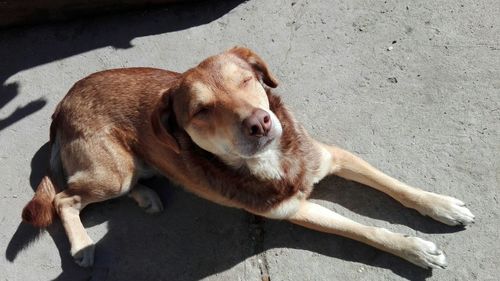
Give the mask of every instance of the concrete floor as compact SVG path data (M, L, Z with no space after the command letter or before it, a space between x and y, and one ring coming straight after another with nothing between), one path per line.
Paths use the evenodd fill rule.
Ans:
M0 190L0 248L5 254L0 260L0 280L261 280L266 274L273 280L497 280L500 273L499 213L500 149L500 6L497 1L331 1L253 1L198 4L191 7L180 6L0 31L0 173L3 184ZM92 238L98 241L96 263L93 269L82 269L74 264L69 254L69 246L59 222L42 233L20 222L21 209L30 198L45 169L50 116L56 105L75 81L95 71L111 68L133 66L150 66L182 71L197 64L201 59L238 44L249 46L265 58L281 82L277 90L312 135L355 152L382 170L404 181L427 190L454 196L465 201L476 216L476 223L466 229L447 227L404 208L388 197L358 184L333 178L322 181L313 197L324 205L360 222L418 236L435 242L445 250L449 264L446 270L423 270L400 259L348 239L317 233L283 222L258 219L241 211L218 206L195 197L161 180L152 181L166 204L166 212L157 216L146 215L132 201L124 198L88 207L81 216Z

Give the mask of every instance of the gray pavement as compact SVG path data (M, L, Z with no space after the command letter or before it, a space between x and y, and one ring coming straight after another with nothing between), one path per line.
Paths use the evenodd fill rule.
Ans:
M0 280L247 280L317 280L498 280L500 273L499 213L500 149L500 6L497 1L275 1L254 0L171 7L0 31L0 172L2 183L0 190L0 249L5 253L0 260ZM75 265L69 255L69 246L59 222L42 232L20 223L21 209L30 198L46 167L48 131L52 111L74 82L92 72L115 67L148 66L183 71L209 56L237 44L249 46L265 58L281 82L277 91L312 135L355 152L382 170L410 184L432 191L454 196L467 202L477 219L475 224L465 229L444 226L404 208L388 197L361 185L335 178L326 179L318 185L315 200L357 221L421 237L436 242L447 253L449 266L446 270L425 271L400 259L353 241L304 229L286 222L263 220L238 210L218 206L189 194L161 179L151 181L163 199L167 209L159 216L148 216L127 197L88 207L81 216L92 238L98 242L95 268L83 269Z

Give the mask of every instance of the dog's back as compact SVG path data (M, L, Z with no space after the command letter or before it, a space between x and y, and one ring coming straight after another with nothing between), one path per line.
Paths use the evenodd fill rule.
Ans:
M96 134L102 133L111 129L113 125L117 125L124 129L137 128L138 124L143 123L142 119L151 114L161 96L162 90L168 89L179 74L165 70L150 68L126 68L103 71L93 74L77 82L59 104L53 116L53 121L58 132L62 133L62 138L83 137L91 137Z

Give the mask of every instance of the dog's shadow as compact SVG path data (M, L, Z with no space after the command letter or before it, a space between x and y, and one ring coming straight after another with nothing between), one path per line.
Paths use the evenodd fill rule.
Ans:
M346 260L389 269L396 274L410 280L423 280L432 275L432 271L419 268L401 259L368 246L345 238L321 233L302 228L283 221L261 220L262 237L256 243L254 235L254 217L242 211L217 205L189 194L170 184L164 179L154 179L145 182L159 193L165 205L165 210L162 214L154 216L146 214L130 200L123 198L89 206L82 212L82 220L87 227L107 222L108 231L97 244L95 266L89 269L81 268L75 264L69 253L69 243L60 222L56 222L46 230L54 241L60 253L62 272L55 280L198 280L227 270L255 255L267 250L278 248L290 248L306 250L339 259ZM404 224L421 231L431 233L453 232L458 229L440 225L429 219L423 218L414 211L404 209L387 196L358 184L335 178L327 178L316 187L318 191L313 194L313 198L327 199L344 206L360 214L399 224ZM37 238L41 231L21 222L6 250L6 258L13 263L17 255ZM31 186L35 188L45 172L48 155L48 144L39 149L32 160Z

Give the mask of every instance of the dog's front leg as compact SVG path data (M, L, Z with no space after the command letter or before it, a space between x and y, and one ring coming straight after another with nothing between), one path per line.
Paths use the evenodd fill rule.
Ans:
M436 194L412 187L393 178L383 173L358 157L348 152L337 147L319 144L320 148L325 152L323 161L324 169L328 173L361 183L374 188L387 194L407 207L412 208L424 215L430 216L436 220L449 225L466 225L474 221L474 216L465 206L463 202L452 197Z
M441 250L433 243L419 238L392 232L384 228L372 227L361 224L344 217L326 208L314 203L304 200L295 214L287 219L294 223L312 229L323 232L339 235L362 242L405 259L423 268L443 268L447 265L445 256Z

